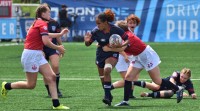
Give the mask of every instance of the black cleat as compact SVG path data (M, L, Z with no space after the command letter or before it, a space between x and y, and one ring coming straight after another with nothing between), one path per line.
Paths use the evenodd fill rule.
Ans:
M183 96L184 87L179 87L179 90L176 92L177 96L177 103L178 103L182 100Z
M105 98L101 101L103 101L103 103L108 104L106 105L111 106L111 101L107 98Z
M129 102L123 101L119 103L114 106L131 106L127 103Z
M63 97L62 93L60 91L56 92L58 93L58 97Z

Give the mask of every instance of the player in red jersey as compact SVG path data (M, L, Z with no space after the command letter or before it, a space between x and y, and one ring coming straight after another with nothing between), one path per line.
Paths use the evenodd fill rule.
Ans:
M120 21L122 22L119 22L118 26L124 30L128 36L129 42L130 43L126 46L121 48L111 48L107 46L105 46L104 45L103 50L108 52L109 51L120 52L124 50L127 54L128 53L133 55L137 58L133 61L132 61L128 69L127 73L125 77L124 94L124 100L118 104L114 105L117 106L129 106L128 101L131 90L133 78L135 78L144 68L149 74L149 75L153 81L155 83L161 86L170 88L171 89L177 92L177 103L178 103L182 100L183 94L183 87L177 86L172 83L171 82L164 79L161 79L160 74L159 66L158 66L160 63L161 62L159 57L155 51L148 45L147 45L143 42L135 35L130 31L129 30L126 22L124 21ZM120 47L119 43L115 46Z
M124 80L125 76L131 61L135 60L135 56L131 55L133 54L126 53L123 51L121 52L120 52L117 64L116 63L116 67L117 73L118 71L123 79L123 80L120 80L113 83L111 87L112 87L112 89L124 87ZM129 30L130 30L133 34L135 29L140 23L140 19L136 16L134 14L130 14L126 19L127 25ZM129 98L137 98L134 95L134 87L133 85ZM136 77L136 78L133 79L133 81L137 81L139 77L139 73ZM116 22L116 26L118 23L119 22Z
M26 81L21 81L9 83L5 82L2 82L1 96L6 97L9 90L14 89L33 89L35 88L38 74L39 71L47 81L50 91L53 104L53 109L68 109L70 108L60 104L57 93L56 84L56 78L54 73L52 69L46 59L44 58L43 53L43 49L44 45L57 50L62 54L64 54L65 50L63 46L58 46L54 44L49 40L49 36L54 37L61 37L64 33L65 35L66 31L62 31L62 32L57 34L53 33L54 34L48 33L47 23L49 19L50 21L50 11L46 6L42 5L41 5L37 8L36 13L36 19L30 28L27 34L25 42L24 49L22 54L21 61L23 67L26 74Z

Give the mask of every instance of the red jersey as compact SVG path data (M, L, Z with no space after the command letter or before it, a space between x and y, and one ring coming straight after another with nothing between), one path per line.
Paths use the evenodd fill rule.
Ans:
M128 54L130 54L136 56L143 52L145 49L147 45L142 41L135 35L130 31L126 31L126 33L128 36L129 42L128 46L124 51Z
M43 46L44 46L42 39L43 34L44 35L48 35L48 27L47 22L44 21L40 19L36 20L35 20L33 24L30 28L27 34L24 47L25 49L36 50L43 50Z

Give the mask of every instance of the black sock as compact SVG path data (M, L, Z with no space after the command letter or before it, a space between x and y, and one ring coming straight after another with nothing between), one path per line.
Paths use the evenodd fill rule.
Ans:
M151 92L153 93L148 93L148 96L146 97L159 98L160 98L160 92Z
M166 87L171 89L175 91L178 91L179 90L178 86L175 85L169 81L164 79L162 79L161 87Z
M113 85L111 85L111 90L115 89Z
M9 90L13 89L11 87L11 83L6 83L5 85L5 89Z
M132 86L132 82L130 81L125 80L124 91L124 101L128 101L129 100L129 96L131 91Z
M144 81L134 81L133 84L137 86L145 88L146 86L146 82Z
M56 74L56 80L57 92L59 92L59 85L60 77L60 73Z
M133 89L131 89L129 97L133 96Z
M49 86L47 85L45 85L46 89L47 89L48 95L50 95Z
M58 107L60 104L58 99L52 99L53 105L54 107Z
M111 91L111 82L104 82L104 86L105 96L109 98L111 94L110 89Z

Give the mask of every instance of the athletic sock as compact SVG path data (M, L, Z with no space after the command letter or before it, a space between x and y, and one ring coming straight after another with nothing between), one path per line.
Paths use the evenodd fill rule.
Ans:
M56 74L56 80L57 92L59 91L59 85L60 77L60 73Z
M9 90L13 89L11 87L11 83L6 83L5 85L5 89Z
M153 93L148 93L147 97L158 98L160 98L160 92L151 92Z
M47 85L45 85L46 89L47 89L48 95L50 95L49 86Z
M111 93L110 91L111 89L111 82L104 82L104 87L105 95L106 97L110 97Z
M115 89L113 85L111 85L111 90Z
M171 89L175 91L178 91L179 90L178 86L175 85L171 82L167 80L163 79L162 80L161 87L166 87Z
M129 96L131 91L132 86L132 82L130 81L125 80L124 91L124 101L128 101L129 100Z
M133 84L137 86L145 88L146 86L146 82L144 81L134 81Z
M60 104L58 99L52 99L53 105L54 107L58 107Z
M131 89L129 96L129 97L133 96L133 89Z

